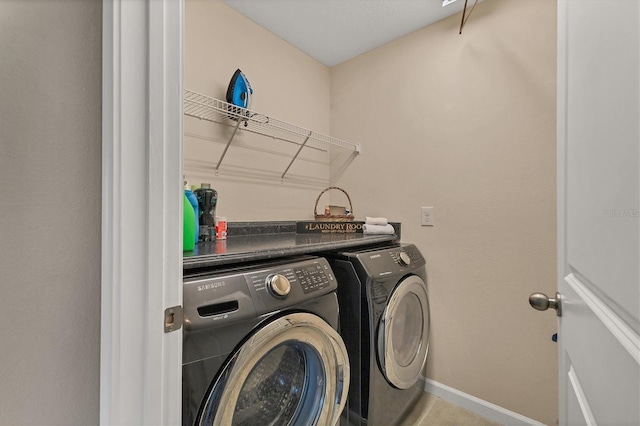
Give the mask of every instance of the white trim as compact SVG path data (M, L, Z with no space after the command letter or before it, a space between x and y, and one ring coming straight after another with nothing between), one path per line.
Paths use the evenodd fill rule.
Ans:
M568 375L569 381L573 389L573 393L574 393L577 399L584 419L585 419L587 426L591 426L598 425L588 403L586 396L575 372L573 366L571 366Z
M565 271L569 270L566 253L566 203L567 137L567 129L568 65L568 0L558 0L557 7L557 102L556 120L557 132L556 136L557 174L557 277L558 290L565 275ZM567 368L567 361L565 355L564 339L559 339L558 346L558 373L559 405L558 414L559 424L566 424L568 416L567 407L568 384L566 376ZM562 320L560 318L559 327Z
M569 274L565 279L566 282L578 295L593 312L611 333L629 353L638 364L640 364L640 337L637 333L600 299L589 289L573 274Z
M431 394L489 419L505 425L519 425L544 426L544 424L509 410L440 383L430 379L425 379L424 390Z
M164 308L181 304L182 296L181 240L182 172L182 56L183 1L171 0L103 0L103 153L101 366L100 424L179 424L181 409L181 364L182 332L164 333Z
M116 289L106 283L113 283L120 274L120 257L116 255L114 247L119 246L118 235L115 231L119 226L119 198L115 196L112 186L120 187L117 180L120 175L118 157L115 151L117 147L110 142L114 140L114 135L120 133L119 115L114 113L114 105L119 103L120 84L119 75L113 71L120 67L119 57L116 53L116 46L120 46L119 33L114 27L114 22L120 14L120 3L103 1L102 74L102 186L101 287L101 350L100 373L100 418L102 424L107 424L111 419L110 413L118 408L114 407L116 399L115 390L112 383L118 379L112 376L119 370L117 365L118 357L112 352L119 343L113 330L121 326L116 322L120 317L118 310L119 306L115 301L120 299Z

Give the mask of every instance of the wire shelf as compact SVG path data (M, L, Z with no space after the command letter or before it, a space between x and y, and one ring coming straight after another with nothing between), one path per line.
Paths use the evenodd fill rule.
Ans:
M228 142L216 167L217 171L237 131L242 130L298 145L299 149L282 175L283 178L303 148L325 150L306 144L311 140L327 145L336 146L359 154L361 150L360 144L356 144L296 126L268 116L189 90L184 90L184 114L188 116L234 127L234 130Z

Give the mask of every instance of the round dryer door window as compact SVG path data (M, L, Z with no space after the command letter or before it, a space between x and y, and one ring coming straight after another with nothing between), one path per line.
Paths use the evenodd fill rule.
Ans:
M382 316L378 330L377 346L378 358L382 371L389 383L400 389L406 389L416 384L419 378L426 361L429 341L429 310L427 288L423 280L419 276L411 275L398 283L392 292Z
M293 313L275 319L251 335L230 358L218 377L211 386L196 423L200 425L235 425L239 426L270 425L336 425L346 401L349 382L349 364L346 349L340 335L323 320L317 316L306 313Z

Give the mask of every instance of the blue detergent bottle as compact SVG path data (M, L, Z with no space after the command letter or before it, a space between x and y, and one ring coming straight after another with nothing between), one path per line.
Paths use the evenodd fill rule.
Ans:
M194 244L197 244L199 237L199 227L198 222L199 214L198 201L196 196L189 187L188 182L184 179L184 192L192 207L194 211L196 223L195 236Z

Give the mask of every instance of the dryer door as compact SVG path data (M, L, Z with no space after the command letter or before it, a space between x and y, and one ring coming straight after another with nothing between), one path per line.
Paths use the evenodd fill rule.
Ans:
M196 425L336 425L346 401L349 382L349 362L345 346L339 334L320 317L306 313L292 313L273 320L251 335L230 358L210 388L196 421Z
M378 359L383 373L390 384L400 389L406 389L416 384L419 379L426 361L429 341L429 310L427 288L423 280L419 276L411 275L398 283L392 292L382 316L378 328L377 347Z

